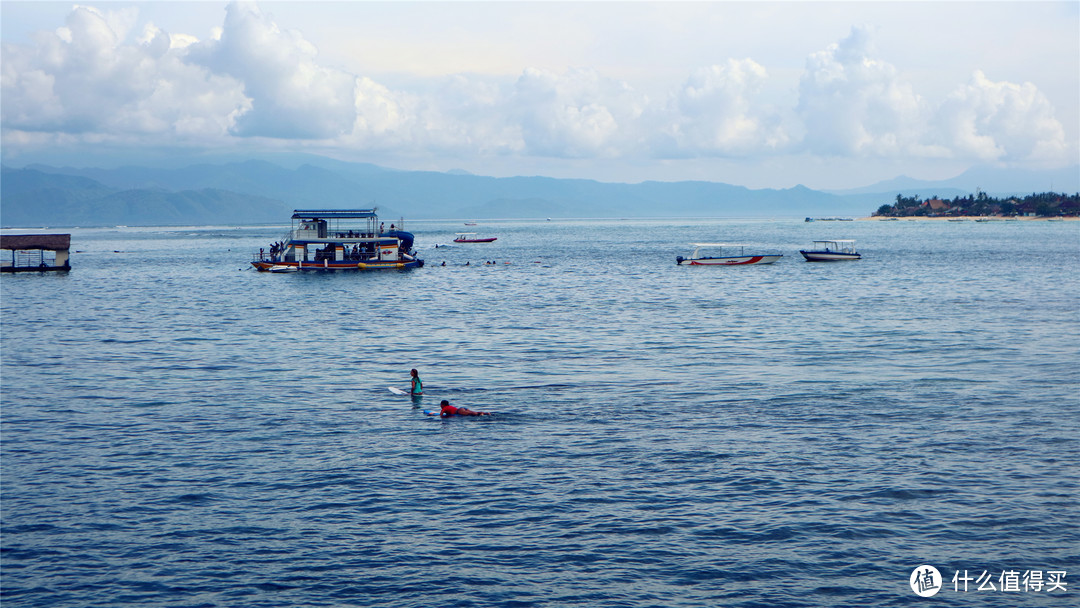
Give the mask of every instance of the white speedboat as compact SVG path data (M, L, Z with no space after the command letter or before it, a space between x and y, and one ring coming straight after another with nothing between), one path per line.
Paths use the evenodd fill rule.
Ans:
M497 237L477 237L475 233L457 233L457 235L453 242L458 243L488 243L497 240Z
M688 259L678 255L676 259L678 265L726 266L760 264L771 264L782 258L782 254L747 251L750 245L721 243L692 243L694 248Z
M861 259L861 255L855 250L854 243L855 241L851 239L845 239L841 240L825 240L813 241L815 247L810 250L800 250L800 252L807 261L832 261L855 260Z

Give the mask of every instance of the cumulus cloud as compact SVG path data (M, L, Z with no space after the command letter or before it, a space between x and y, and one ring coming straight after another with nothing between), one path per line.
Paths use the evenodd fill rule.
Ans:
M847 38L809 56L799 87L799 101L796 110L804 129L803 147L810 151L838 155L864 155L887 156L919 152L927 110L925 102L909 85L898 78L897 71L892 65L873 57L872 33L868 28L855 27Z
M252 2L233 2L227 6L225 22L219 38L191 45L187 50L187 60L207 68L213 73L227 75L243 83L244 94L251 100L251 108L239 116L233 128L235 135L307 139L332 138L351 131L356 117L355 90L357 77L341 71L320 66L317 61L317 49L298 32L281 29Z
M574 157L619 155L619 151L634 144L635 123L643 112L647 99L625 83L604 78L592 69L573 69L561 74L533 68L524 71L515 83L513 93L507 101L509 116L518 124L523 149L526 153L544 156L561 156Z
M4 44L0 73L0 120L5 148L38 143L102 142L200 145L213 148L242 137L382 153L389 157L429 156L667 159L805 154L862 158L941 158L985 161L1068 160L1074 153L1048 99L1031 83L994 82L981 71L939 103L923 98L895 67L876 55L871 28L856 27L842 40L808 56L799 82L776 87L767 68L751 58L722 60L688 71L679 86L653 100L629 84L586 68L555 70L524 67L516 78L465 74L411 81L397 90L373 79L321 65L317 47L298 32L282 28L252 2L233 2L227 6L221 27L205 40L140 21L134 9L108 11L74 6L62 27L38 34L31 45ZM793 92L787 98L775 95L781 88Z
M123 43L134 17L127 10L118 15L83 6L74 7L62 28L37 35L34 46L3 45L3 74L0 83L4 102L0 110L5 136L17 131L24 140L30 134L61 139L76 136L121 140L144 134L221 135L248 105L238 82L231 78L218 76L184 62L181 56L170 51L169 34L150 26L134 45Z
M520 135L504 114L508 87L475 76L456 75L441 79L432 79L422 91L406 92L389 88L365 77L358 80L356 92L357 119L353 132L340 140L342 144L372 150L406 150L406 155L421 155L470 153L483 155L511 153L521 150Z
M987 161L1014 160L1059 160L1067 154L1064 128L1054 115L1054 109L1045 96L1031 83L1018 84L992 81L981 71L975 71L969 82L957 88L939 108L934 121L934 133L938 135L940 145L954 151L958 156Z
M751 59L747 58L742 60L730 59L725 63L695 70L677 91L671 96L655 135L656 152L660 155L677 156L752 154L783 149L788 143L789 137L782 125L782 119L760 96L761 88L768 78L767 69Z
M1069 152L1063 125L1056 118L1050 101L1031 83L992 82L980 70L939 104L928 101L916 93L910 83L901 80L895 67L874 56L871 29L857 27L842 41L810 56L800 83L797 111L805 133L801 147L811 152L843 156L947 158L974 161L1067 161Z
M423 88L410 91L393 90L366 78L359 79L356 98L357 116L354 132L341 141L371 149L412 148L412 154L436 153L490 155L516 154L563 158L614 156L627 150L645 99L624 83L603 78L593 70L574 69L559 73L527 67L514 82L471 75L457 75L428 81Z

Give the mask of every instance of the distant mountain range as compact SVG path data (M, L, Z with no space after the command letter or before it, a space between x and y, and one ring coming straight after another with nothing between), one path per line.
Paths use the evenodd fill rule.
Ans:
M285 222L296 208L378 208L382 218L447 219L627 217L741 217L866 216L899 194L948 197L972 194L977 188L996 196L1049 191L1074 192L1080 188L1080 167L1042 172L973 170L950 180L930 182L901 178L854 190L821 192L800 186L787 189L755 189L714 182L646 182L630 184L538 177L493 178L456 171L445 173L392 170L369 164L344 162L318 157L306 157L290 166L259 160L194 165L178 168L125 167L113 169L55 167L33 165L17 169L4 166L0 175L0 225L7 227L68 226L249 224Z
M856 189L842 190L829 190L830 193L844 195L890 193L907 196L920 195L924 198L948 198L973 194L979 189L989 195L1002 196L1027 195L1046 192L1075 193L1080 190L1080 165L1054 170L1043 170L1003 169L981 166L972 168L953 178L937 181L919 180L904 176Z

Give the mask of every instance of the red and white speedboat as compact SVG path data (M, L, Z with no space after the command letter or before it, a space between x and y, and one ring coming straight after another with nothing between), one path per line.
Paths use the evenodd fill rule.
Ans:
M762 264L771 264L782 258L783 254L771 253L746 252L748 245L721 243L693 243L694 249L689 258L677 256L676 260L678 265L723 266Z
M486 243L495 241L498 237L486 237L480 238L476 237L476 233L457 233L457 236L453 242L458 243Z

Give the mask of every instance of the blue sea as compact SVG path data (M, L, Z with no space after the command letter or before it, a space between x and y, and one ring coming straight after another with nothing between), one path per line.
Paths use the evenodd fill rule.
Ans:
M1080 222L996 221L610 220L581 221L409 222L426 267L408 272L267 274L248 268L252 252L282 238L288 226L72 229L72 271L64 273L2 276L2 389L0 599L4 607L511 607L1080 606ZM784 253L774 265L710 268L675 265L698 242L747 242ZM856 238L861 262L805 263L797 250L828 238ZM423 415L444 399L494 416L443 420ZM935 566L937 595L922 600L910 583L919 566ZM463 229L499 237L495 243L439 247ZM386 389L408 388L410 368L418 368L426 393L417 403Z

